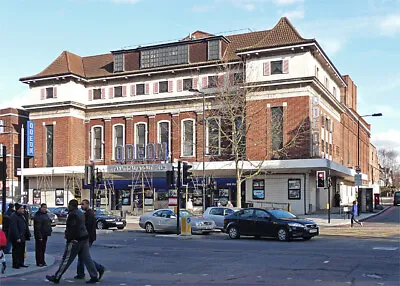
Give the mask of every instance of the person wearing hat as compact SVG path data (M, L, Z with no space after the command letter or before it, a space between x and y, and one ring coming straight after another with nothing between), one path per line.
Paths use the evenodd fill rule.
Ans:
M21 267L29 267L24 264L24 255L26 238L29 231L27 224L23 215L24 211L23 205L15 202L15 212L11 215L10 220L10 224L8 236L9 241L11 241L12 245L12 268L18 269Z
M6 237L8 237L10 222L10 216L15 212L13 203L10 203L6 212L3 217L3 230L5 234ZM5 248L4 251L5 254L9 254L11 250L12 245L10 241L8 240Z

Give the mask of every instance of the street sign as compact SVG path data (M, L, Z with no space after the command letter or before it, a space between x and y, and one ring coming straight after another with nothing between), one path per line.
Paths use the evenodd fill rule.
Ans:
M355 170L357 174L360 174L361 172L361 168L358 166L356 166Z
M161 172L172 171L172 163L165 163L163 164L138 164L116 165L107 165L107 172L110 173L125 173L148 172Z
M362 184L362 175L360 174L355 174L354 179L354 185L357 186L362 186L363 182Z

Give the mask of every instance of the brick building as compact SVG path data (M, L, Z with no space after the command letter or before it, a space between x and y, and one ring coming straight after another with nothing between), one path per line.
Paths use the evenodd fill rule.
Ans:
M222 138L234 128L229 124L222 129L223 121L218 115L224 104L216 104L221 97L223 88L227 86L229 92L240 91L246 95L244 109L246 130L244 153L246 160L243 168L248 175L258 171L257 164L261 169L260 174L243 182L241 202L258 206L269 206L273 203L284 205L290 203L293 213L304 214L327 208L327 191L316 186L316 170L326 170L332 177L331 204L348 203L355 199L354 177L357 158L358 121L360 121L360 163L364 181L368 183L370 125L357 114L357 90L349 76L342 76L315 39L303 39L286 17L282 19L270 30L225 36L196 31L181 41L117 51L101 55L82 57L66 51L40 73L19 79L30 86L31 100L24 105L35 125L35 154L30 160L29 168L23 170L24 175L29 178L30 202L64 205L72 197L88 197L89 193L82 181L85 163L93 161L104 176L100 190L95 193L101 204L114 208L130 208L132 199L145 189L145 200L152 207L165 206L169 195L164 177L157 173L111 172L118 158L116 146L136 145L135 152L141 152L142 144L165 143L168 147L168 161L175 162L179 160L193 162L194 180L186 191L198 207L203 204L201 181L204 163L206 176L213 175L219 189L206 196L207 204L214 203L222 196L236 204L236 181L232 147ZM206 120L203 126L203 106Z

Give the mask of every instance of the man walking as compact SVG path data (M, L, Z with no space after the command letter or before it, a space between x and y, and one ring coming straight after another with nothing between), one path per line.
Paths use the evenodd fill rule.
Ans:
M89 247L91 247L93 243L96 239L96 221L93 210L91 208L90 210L89 201L90 200L84 199L81 204L81 208L85 211L85 225L89 235ZM78 258L77 269L77 275L73 278L78 279L85 279L84 266L81 259L79 258ZM98 280L99 279L100 281L103 276L105 271L105 267L102 265L93 260L93 262L99 274Z
M56 284L58 284L62 276L74 260L77 255L85 265L88 270L91 279L85 283L94 283L98 282L96 267L95 266L90 255L88 239L89 235L85 225L85 220L84 215L78 208L78 201L74 199L69 201L68 207L69 213L66 224L65 236L66 240L66 247L59 268L54 275L47 275L46 279Z
M9 241L11 241L12 245L12 268L18 269L21 267L29 267L24 264L24 259L25 245L27 234L29 231L27 224L23 215L24 209L22 204L16 203L15 206L16 212L12 213L10 219L10 223L8 237Z
M11 215L15 212L13 203L10 203L6 212L3 216L3 230L7 239L8 236L10 223L10 219ZM8 238L7 244L4 250L5 255L6 254L9 254L11 250L12 244L10 240Z
M40 209L36 213L34 217L34 228L36 263L38 267L42 267L47 265L45 261L45 254L48 236L50 236L52 232L51 221L47 213L47 205L44 203L42 203Z
M360 222L354 217L358 215L358 208L357 201L353 201L353 204L351 212L351 227L353 227L353 223L355 222L359 224L361 226L363 226L362 222Z

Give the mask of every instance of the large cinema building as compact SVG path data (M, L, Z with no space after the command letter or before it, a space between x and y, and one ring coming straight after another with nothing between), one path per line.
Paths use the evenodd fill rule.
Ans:
M222 198L229 199L236 206L237 188L234 162L220 152L211 152L212 147L223 145L222 130L217 128L218 117L210 115L215 107L212 102L218 97L221 80L244 89L248 86L257 86L257 91L246 94L246 114L256 107L261 111L246 117L246 126L254 126L246 132L243 173L247 176L259 170L257 175L244 181L241 188L241 205L266 206L273 204L289 204L292 211L297 214L311 213L326 207L328 201L334 206L354 200L357 192L367 200L374 187L369 182L370 125L357 114L357 88L348 75L343 77L316 40L302 38L286 17L282 18L271 30L230 35L215 35L197 31L179 41L115 51L104 54L84 57L65 51L40 73L19 79L30 87L30 100L23 106L30 114L32 148L30 152L29 167L22 170L25 179L29 180L28 193L29 203L45 202L49 205L66 205L70 198L90 198L89 188L83 182L85 164L92 163L103 175L100 185L95 190L96 203L111 209L132 209L132 200L137 199L148 208L166 207L173 192L169 191L162 165L169 162L175 164L178 160L190 162L193 166L193 182L184 190L185 198L191 197L195 206L201 207L204 199L212 205ZM154 158L144 149L141 160L117 162L116 146L149 146L167 146L167 158ZM276 146L283 146L293 138L294 129L305 123L300 143L289 151L269 156ZM316 186L316 173L319 169L331 174L332 187L330 199L325 189ZM203 174L207 177L212 175L217 187L203 196L202 180ZM359 161L364 185L358 190L354 185L354 176ZM273 135L271 128L279 128L278 136Z

